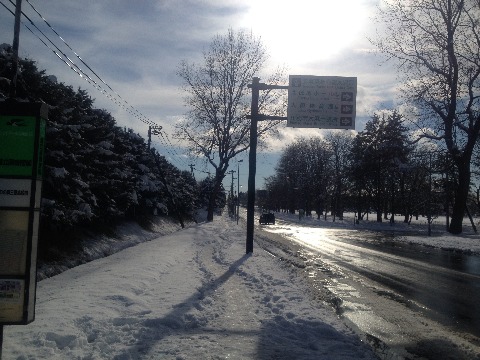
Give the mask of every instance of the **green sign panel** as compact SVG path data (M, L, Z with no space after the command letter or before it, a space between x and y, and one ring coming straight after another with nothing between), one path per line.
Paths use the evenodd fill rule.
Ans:
M35 314L36 269L42 179L44 163L46 124L48 116L48 108L45 104L17 101L9 99L0 102L0 326L6 325L27 324L33 321Z
M43 161L44 155L45 137L46 121L42 118L38 118L35 116L16 116L0 115L0 176L17 176L42 177ZM35 143L35 136L37 129L37 121L40 121L39 128L39 141ZM35 163L35 155L39 156ZM36 164L36 169L33 168Z

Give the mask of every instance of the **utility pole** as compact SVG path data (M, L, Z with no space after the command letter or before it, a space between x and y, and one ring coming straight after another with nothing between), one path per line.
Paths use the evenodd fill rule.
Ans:
M150 125L148 129L148 150L150 150L151 144L151 136L154 135L160 135L160 131L162 130L162 126L152 126Z
M16 87L18 72L18 67L19 59L18 55L19 51L19 43L21 16L21 8L22 0L16 0L15 20L14 27L14 35L12 47L13 53L13 77L10 86L10 97L15 99L16 93Z
M233 189L234 187L234 175L235 171L233 170L229 171L229 174L230 172L232 176L231 183L231 196L233 200L234 191Z
M239 217L240 193L240 185L239 181L240 177L239 167L239 163L243 162L243 159L239 160L238 159L237 166L237 202L236 206L237 208L236 212L236 216L237 226L239 221Z
M170 199L173 209L177 216L179 221L182 228L182 229L185 228L184 221L183 223L183 218L179 210L178 210L176 202L166 178L157 155L154 150L153 151L152 149L151 154L156 165L158 170L158 173L160 176L161 181L165 184L165 189Z
M189 164L188 166L190 167L191 171L191 175L195 180L194 169L195 165L193 164Z
M227 173L230 173L232 176L231 182L230 197L231 204L229 204L229 208L231 205L231 207L229 210L229 214L234 214L235 210L234 196L234 192L233 188L234 184L234 176L233 176L235 172L234 170L231 170Z

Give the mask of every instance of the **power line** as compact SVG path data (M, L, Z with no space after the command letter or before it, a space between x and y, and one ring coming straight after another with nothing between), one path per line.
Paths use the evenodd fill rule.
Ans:
M22 14L30 23L47 41L46 42L27 25L22 22L23 25L49 49L65 64L79 76L99 91L118 106L137 119L148 125L157 125L131 105L124 99L102 78L82 59L64 39L51 25L46 19L32 4L29 0L26 0L29 5L42 20L55 34L62 42L66 46L71 50L84 66L93 73L93 75L121 100L120 102L113 96L96 81L84 71L53 42L43 31L39 29L31 19L22 11ZM175 150L175 147L170 140L167 133L164 131L159 133L159 139L162 143L168 153L172 156L172 161L176 160L182 162L185 167L189 167ZM0 0L0 4L13 15L15 14ZM16 7L12 0L9 0L12 5ZM56 50L53 49L47 42L51 44Z
M138 115L139 120L143 121L144 123L152 125L155 124L131 105L124 99L105 81L83 60L77 52L73 50L73 49L63 38L50 24L40 12L33 6L29 0L26 0L31 7L47 25L60 39L75 55L95 76L99 80L115 94L119 99L123 101L124 104L131 108L134 112L134 114ZM89 77L97 86L99 86L94 80ZM69 59L73 63L73 62Z
M65 64L78 75L87 82L98 90L104 95L119 106L124 108L128 112L134 116L136 115L132 113L127 109L120 103L115 100L111 95L100 86L87 74L70 59L63 51L59 49L47 35L39 29L33 21L22 11L22 15L29 21L32 26L38 30L43 36L55 49L54 49L49 45L37 34L27 25L22 21L22 24L49 49ZM0 2L9 12L13 14L12 10L8 9L3 2ZM15 6L11 0L10 3ZM62 58L62 54L66 59Z
M62 41L88 69L120 99L134 111L132 114L129 110L109 96L108 97L118 105L135 117L146 124L155 126L156 124L141 113L131 105L124 99L108 84L81 58L79 54L73 50L73 49L48 22L42 14L33 6L29 0L26 0L31 7L47 25ZM171 148L175 148L174 147L165 131L165 138L161 132L159 135L168 143L163 143L168 152L169 144ZM97 87L103 93L103 89L92 79L88 77ZM173 153L169 151L174 159L177 155L179 160L183 160L177 153ZM87 76L81 69L77 66L80 71ZM75 65L75 64L69 59L71 63ZM65 54L63 55L68 58Z
M98 90L104 95L116 104L132 115L132 116L137 117L136 113L133 113L121 103L120 103L114 98L93 79L87 74L75 63L42 31L38 27L22 10L22 14L30 23L56 50L55 50L49 45L37 34L27 25L23 21L22 24L36 37L59 58L63 62L72 70L78 75ZM9 12L13 14L12 10L8 9L2 1L1 3ZM15 6L11 0L10 3ZM139 120L143 120L140 117ZM88 65L86 66L91 69ZM60 38L60 36L56 33Z

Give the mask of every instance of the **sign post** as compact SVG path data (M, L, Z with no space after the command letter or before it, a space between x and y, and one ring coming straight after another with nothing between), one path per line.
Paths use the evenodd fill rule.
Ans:
M259 86L259 77L254 77L252 83L251 119L250 136L249 167L248 187L247 198L247 231L246 250L246 254L253 252L254 215L255 191L256 161L257 136L258 116Z
M251 115L246 118L251 118L250 137L249 168L247 208L247 227L246 254L253 252L254 217L255 211L255 189L257 134L258 121L267 120L287 120L287 126L294 127L332 129L355 129L357 77L321 76L289 75L289 86L271 85L260 83L258 77L254 77L251 85L247 86L252 89ZM259 90L288 89L288 100L287 117L271 116L259 114Z
M255 211L255 187L256 165L256 155L258 132L258 121L265 120L286 120L286 117L268 116L259 114L258 104L259 100L259 90L278 89L288 89L288 86L270 85L260 83L258 77L254 77L251 85L248 85L252 90L251 115L248 117L251 119L250 136L249 169L247 200L247 226L246 249L247 254L253 252L254 217Z
M0 255L0 332L3 332L3 325L24 325L34 321L35 310L36 270L38 235L40 215L40 206L44 156L46 121L49 112L45 104L38 103L18 102L14 100L8 100L0 103Z

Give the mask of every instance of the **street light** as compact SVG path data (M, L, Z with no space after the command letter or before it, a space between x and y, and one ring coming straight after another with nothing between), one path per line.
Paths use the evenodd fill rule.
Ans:
M243 162L243 159L239 160L238 159L237 166L237 224L238 226L239 218L239 208L240 190L239 180L240 178L239 167L239 163Z

